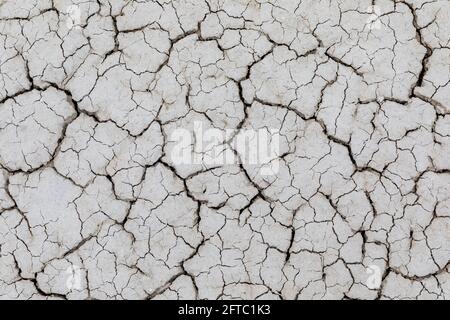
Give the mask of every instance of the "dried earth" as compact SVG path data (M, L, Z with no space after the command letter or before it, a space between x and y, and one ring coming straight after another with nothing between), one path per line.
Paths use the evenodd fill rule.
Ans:
M450 299L450 1L444 0L133 0L0 0L0 299ZM242 156L231 144L242 130L279 129L279 170L273 175L260 175L259 167L241 161L234 164L180 164L170 156L177 144L171 138L178 128L191 128L197 121L206 127L235 133L213 147Z

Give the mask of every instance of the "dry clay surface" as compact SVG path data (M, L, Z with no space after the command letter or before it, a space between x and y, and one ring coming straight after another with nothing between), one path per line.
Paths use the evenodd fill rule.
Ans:
M0 9L0 299L450 299L450 1L444 0L96 0L1 0ZM273 128L280 132L277 174L263 176L255 167L242 162L221 165L179 164L169 156L175 146L170 136L179 128L190 128L196 123L235 134L215 146L239 155L231 142L241 130Z

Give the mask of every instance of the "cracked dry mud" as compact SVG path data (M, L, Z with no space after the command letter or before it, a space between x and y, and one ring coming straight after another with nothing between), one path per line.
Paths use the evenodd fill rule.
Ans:
M444 0L86 0L2 0L0 9L0 299L450 299L450 1ZM254 167L241 163L211 166L181 165L171 160L171 134L178 128L189 128L196 120L221 130L273 128L280 130L279 170L276 175L262 177ZM80 20L71 23L67 8L76 4ZM370 286L370 271L379 270L380 286ZM222 149L236 153L230 141L221 141ZM376 21L371 20L373 5L378 9ZM77 286L68 285L74 276L79 276Z

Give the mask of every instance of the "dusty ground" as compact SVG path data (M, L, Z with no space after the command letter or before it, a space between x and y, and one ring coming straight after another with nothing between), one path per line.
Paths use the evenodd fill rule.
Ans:
M450 2L446 0L112 0L0 0L0 299L228 299L232 298L255 299L450 299ZM249 163L234 143L241 132L278 132L274 171L268 175L261 170L267 163ZM183 150L202 157L183 161L173 155L180 150L176 136L188 137L196 124L226 135L210 141L209 150L196 150L190 140ZM238 160L230 163L203 160L218 154L234 154Z

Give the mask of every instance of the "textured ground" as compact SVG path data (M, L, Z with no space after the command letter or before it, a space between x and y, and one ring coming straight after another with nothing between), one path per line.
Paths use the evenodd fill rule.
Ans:
M0 298L21 299L228 299L232 298L261 299L450 299L450 2L446 0L126 0L0 0ZM260 175L260 167L240 162L232 164L180 164L170 156L175 146L171 136L179 128L191 129L194 123L233 133L231 137L214 142L216 147L239 156L231 141L243 130L271 128L279 130L278 172L272 175Z

